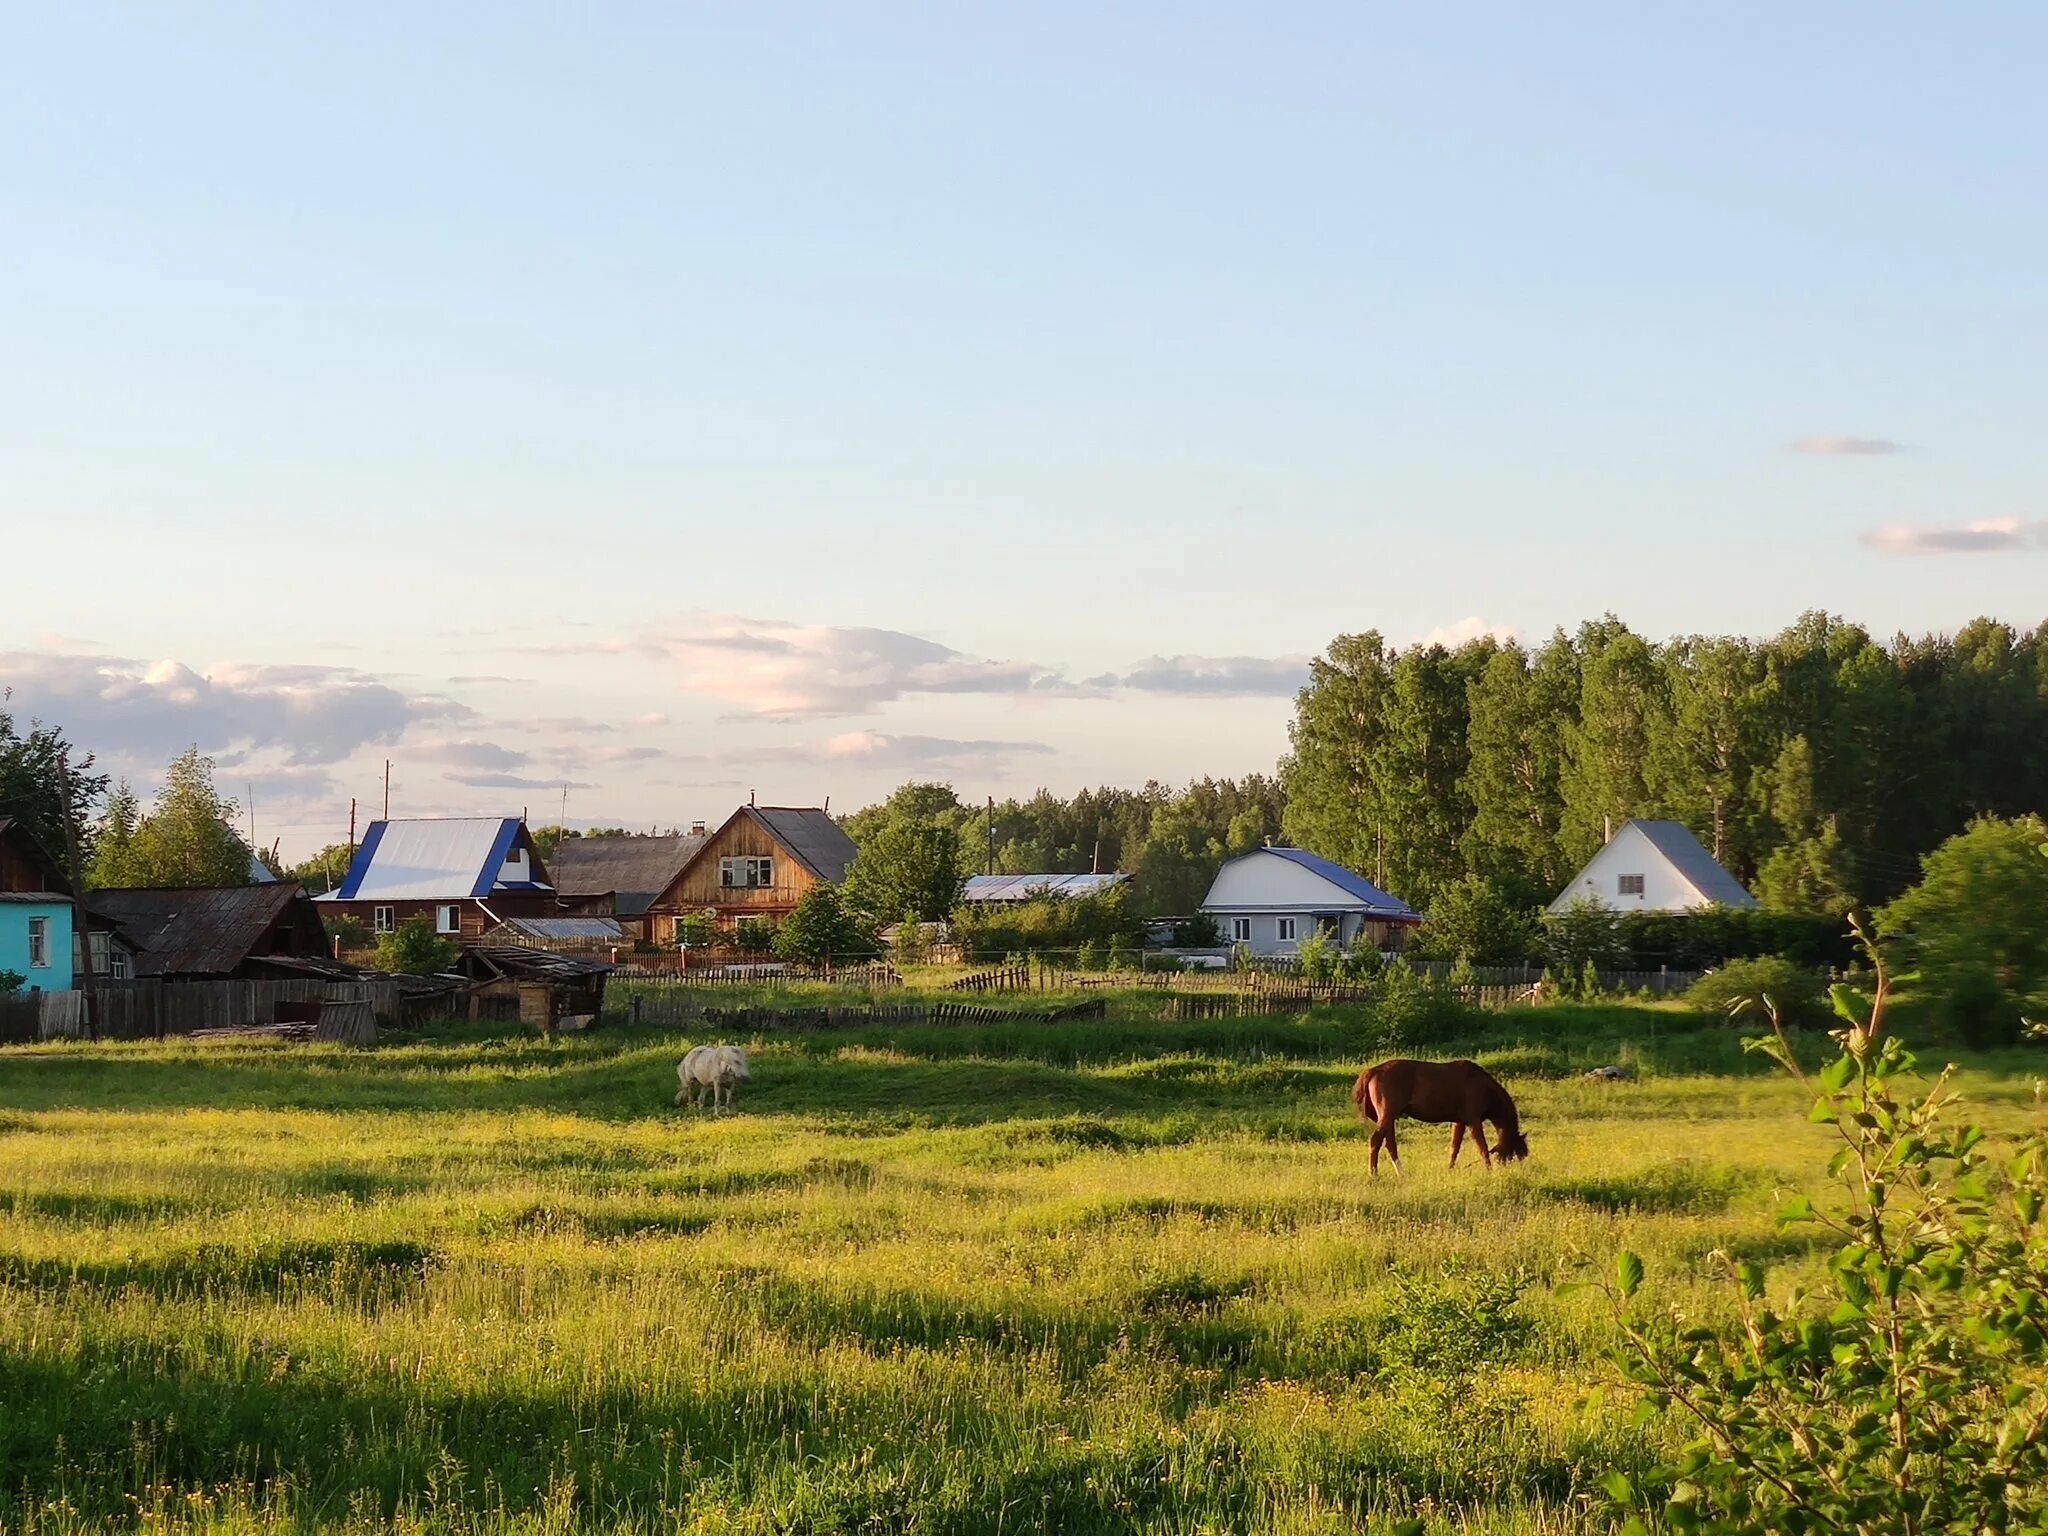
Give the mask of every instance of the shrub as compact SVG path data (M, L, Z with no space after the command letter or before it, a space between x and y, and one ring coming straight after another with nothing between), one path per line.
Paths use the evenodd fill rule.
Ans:
M1544 947L1549 963L1565 973L1577 975L1589 965L1615 967L1627 956L1621 937L1620 915L1593 897L1583 895L1544 920Z
M735 944L740 950L755 952L770 950L773 945L776 928L772 920L764 917L743 917L738 920L734 932Z
M9 996L19 991L26 983L26 977L23 973L11 970L0 969L0 997Z
M1074 898L1047 894L1001 909L981 909L964 904L954 912L954 929L965 954L982 960L1004 954L1075 950L1091 940L1105 947L1119 938L1134 948L1142 934L1142 923L1129 912L1122 887L1096 895Z
M1363 982L1374 980L1383 974L1386 962L1380 952L1370 942L1359 942L1344 956L1341 965L1341 974L1346 981Z
M894 959L898 965L920 964L925 958L924 923L915 910L908 910L898 923L894 948Z
M1302 980L1312 983L1328 982L1334 977L1338 958L1334 944L1325 928L1318 926L1316 930L1297 944Z
M1823 983L1818 975L1780 956L1731 961L1701 978L1687 993L1687 1001L1699 1011L1732 1019L1757 1027L1766 1027L1770 1021L1766 999L1777 1007L1784 1024L1804 1028L1822 1025L1829 1015Z
M1520 905L1490 881L1474 874L1440 888L1430 900L1427 919L1416 932L1415 952L1421 957L1448 960L1464 956L1478 963L1523 961L1538 949L1539 912Z
M1923 880L1877 914L1882 932L1904 945L1926 982L1939 992L1966 969L1989 969L2006 995L2015 1001L2048 983L2048 925L2041 918L2048 909L2048 860L2040 855L2048 828L2037 816L2005 821L1985 816L1923 858Z
M424 976L445 972L455 963L455 945L436 933L433 922L426 915L420 915L379 936L376 945L376 964L379 969L393 973Z
M1373 998L1373 1008L1380 1030L1382 1046L1389 1049L1430 1045L1463 1031L1473 1023L1473 1012L1462 1005L1443 982L1421 975L1399 959L1387 966Z
M777 957L795 964L822 965L836 959L852 959L874 955L879 948L871 931L846 907L837 888L821 884L806 891L786 920L770 932L770 942Z
M1075 954L1075 968L1084 971L1102 971L1107 963L1107 952L1104 946L1092 938L1081 944Z
M1970 1047L1981 1049L2014 1045L2021 1039L2024 1028L2020 1005L2001 985L1997 974L1986 964L1961 965L1945 973L1939 982L1938 1003L1940 1018Z
M1922 1093L1905 1094L1916 1060L1884 1030L1882 974L1867 1018L1844 1000L1843 1052L1809 1080L1782 1031L1762 1044L1774 1060L1818 1093L1809 1119L1830 1126L1842 1143L1829 1167L1837 1188L1829 1211L1800 1195L1779 1211L1780 1222L1827 1233L1837 1250L1824 1268L1801 1263L1811 1288L1773 1296L1759 1262L1727 1260L1731 1316L1706 1324L1651 1311L1637 1299L1646 1273L1641 1258L1623 1251L1607 1291L1623 1329L1618 1363L1654 1410L1675 1408L1693 1440L1636 1481L1614 1471L1601 1483L1623 1530L1664 1529L1707 1536L1760 1532L1963 1532L2040 1530L2041 1489L2048 1484L2047 1338L2038 1301L2048 1283L2048 1134L2037 1127L1994 1155L1981 1127L1957 1123L1946 1072Z
M718 936L716 913L707 910L701 912L685 914L677 918L674 931L676 940L680 943L692 947L706 947L715 943Z
M1215 918L1207 914L1197 914L1190 917L1176 919L1172 925L1170 938L1171 946L1178 948L1214 948L1222 943L1221 930Z
M1106 958L1106 967L1112 971L1123 971L1136 969L1138 964L1138 952L1122 936L1112 939Z

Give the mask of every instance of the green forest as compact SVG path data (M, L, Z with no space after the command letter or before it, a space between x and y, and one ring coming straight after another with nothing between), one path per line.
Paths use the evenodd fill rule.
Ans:
M892 816L907 815L956 828L968 868L1012 873L1130 870L1143 912L1190 911L1222 858L1279 838L1341 861L1422 909L1451 887L1483 882L1516 907L1549 901L1621 820L1638 815L1679 819L1769 908L1831 916L1889 900L1917 878L1921 857L1980 815L2016 816L2048 806L2048 624L2029 631L1978 618L1949 636L1880 638L1844 619L1813 612L1769 639L1694 635L1653 642L1610 615L1531 647L1484 637L1458 647L1390 645L1378 631L1339 636L1311 666L1276 773L1133 790L1103 788L966 806L945 786L911 785L847 821L860 842Z

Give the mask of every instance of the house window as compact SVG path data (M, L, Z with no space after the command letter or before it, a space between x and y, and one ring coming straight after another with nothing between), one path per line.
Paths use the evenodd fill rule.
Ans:
M1621 874L1618 878L1618 891L1621 896L1642 896L1645 891L1645 875L1639 874Z
M457 904L443 904L436 907L437 923L437 931L442 934L459 934L461 930L461 907Z
M125 981L131 979L130 957L125 951L117 949L111 952L109 970L112 979Z
M738 856L720 858L721 886L725 888L765 888L773 885L773 860L771 856Z
M111 957L110 935L103 932L94 932L88 935L88 946L91 958L90 969L95 975L105 975L110 973Z
M373 927L375 932L382 934L395 932L394 912L391 906L381 905L373 908Z
M46 917L29 917L27 925L28 934L29 964L31 968L47 968L50 964L50 919Z
M1276 919L1276 939L1280 942L1291 942L1297 939L1297 919L1290 917L1281 917Z
M1248 917L1236 917L1231 920L1231 934L1233 943L1250 943L1252 936L1252 920Z

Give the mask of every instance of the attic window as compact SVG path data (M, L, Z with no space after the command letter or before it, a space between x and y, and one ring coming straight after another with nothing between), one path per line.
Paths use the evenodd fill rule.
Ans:
M1618 876L1618 894L1625 896L1642 896L1645 892L1645 876L1639 873L1634 874L1622 874Z
M720 883L722 888L765 888L773 885L773 856L739 856L720 858Z

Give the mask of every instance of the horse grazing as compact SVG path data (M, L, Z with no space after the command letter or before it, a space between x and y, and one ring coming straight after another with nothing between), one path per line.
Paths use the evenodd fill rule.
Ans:
M693 1109L701 1107L700 1092L708 1095L714 1115L732 1106L737 1083L751 1079L745 1050L734 1046L696 1046L686 1053L676 1069L680 1087L674 1101L680 1107L687 1097Z
M1366 1069L1356 1080L1352 1098L1362 1121L1374 1127L1371 1138L1371 1171L1376 1175L1382 1144L1400 1168L1396 1121L1407 1117L1427 1124L1453 1123L1450 1163L1454 1168L1468 1130L1489 1167L1496 1153L1505 1162L1528 1157L1529 1151L1512 1097L1492 1075L1468 1059L1441 1063L1394 1058ZM1489 1149L1482 1127L1489 1120L1498 1130L1496 1145Z

